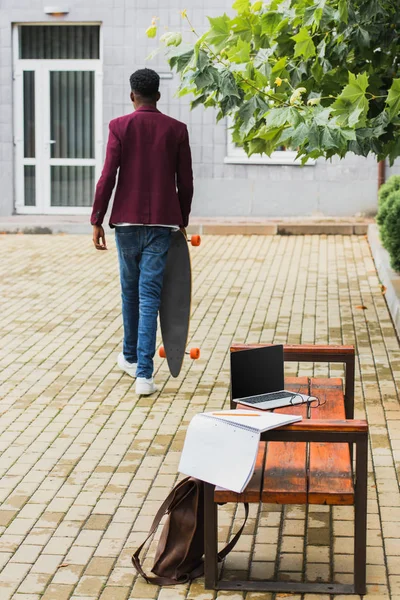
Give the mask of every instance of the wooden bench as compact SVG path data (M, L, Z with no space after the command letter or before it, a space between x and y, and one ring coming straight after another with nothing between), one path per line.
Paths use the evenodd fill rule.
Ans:
M210 484L205 484L205 589L333 594L366 594L366 539L368 426L365 420L354 420L354 367L355 355L353 346L284 346L284 361L321 362L341 362L345 364L345 391L340 378L286 378L284 387L318 397L321 405L315 409L305 405L277 409L281 412L302 414L303 420L295 424L266 432L262 434L254 474L243 494L219 489ZM236 581L218 579L217 546L217 503L238 502L293 504L355 505L354 566L354 583L350 584L279 581ZM260 345L236 345L231 348L232 352L252 348ZM354 471L352 458L354 445L356 450ZM231 407L248 408L231 402Z

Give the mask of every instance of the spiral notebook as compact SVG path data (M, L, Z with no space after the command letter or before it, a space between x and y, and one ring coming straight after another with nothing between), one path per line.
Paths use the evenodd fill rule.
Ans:
M215 485L219 487L240 493L244 490L253 474L257 455L260 436L262 432L301 420L302 416L252 411L227 410L210 412L198 414L191 420L187 432L179 466L180 472Z

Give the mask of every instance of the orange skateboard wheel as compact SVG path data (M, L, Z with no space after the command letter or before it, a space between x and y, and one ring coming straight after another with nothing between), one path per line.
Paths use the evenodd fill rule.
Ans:
M190 358L194 360L200 358L200 349L198 348L191 348L190 351Z
M159 349L159 356L162 358L166 358L166 355L164 346L161 346Z
M194 246L199 246L201 243L201 239L200 235L192 235L191 238L191 245Z

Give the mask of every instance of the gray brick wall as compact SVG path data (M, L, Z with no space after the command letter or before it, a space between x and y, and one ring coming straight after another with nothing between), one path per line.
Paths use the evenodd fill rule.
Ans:
M320 160L312 167L224 164L226 153L226 123L215 124L215 116L212 110L206 111L200 107L190 112L188 98L174 98L179 79L175 75L173 80L163 80L160 109L188 124L193 152L196 192L193 214L205 216L294 216L318 214L335 215L372 214L376 207L377 167L373 158L365 159L354 157L328 162ZM184 7L179 0L149 0L141 2L129 0L88 0L84 3L72 0L66 2L70 11L65 20L72 22L102 22L104 70L103 87L104 143L106 139L109 120L131 110L129 95L129 75L137 68L149 66L161 72L168 72L168 67L161 52L152 62L145 59L157 45L157 41L147 39L144 33L153 16L159 16L161 24L173 29L186 29L178 11L186 7L192 21L201 33L207 25L207 15L214 16L230 10L231 0L188 0ZM12 22L51 22L55 19L44 14L43 0L2 0L0 15L0 173L2 194L0 200L0 214L12 214L14 203L12 125L12 59L11 36ZM396 167L389 172L399 172L400 167Z

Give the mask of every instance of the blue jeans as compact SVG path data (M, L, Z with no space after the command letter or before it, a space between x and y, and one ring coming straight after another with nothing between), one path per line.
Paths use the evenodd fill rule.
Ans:
M131 363L137 363L137 377L151 378L153 374L153 360L156 344L157 319L160 302L164 271L170 242L171 228L156 226L116 226L116 241L119 259L122 300L122 311L124 331L123 354L126 360Z

